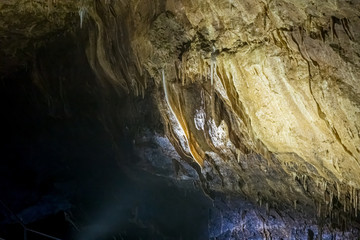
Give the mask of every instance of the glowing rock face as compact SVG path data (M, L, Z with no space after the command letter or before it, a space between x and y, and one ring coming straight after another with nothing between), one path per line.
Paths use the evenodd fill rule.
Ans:
M233 161L244 162L243 157L250 153L256 153L267 159L277 158L278 166L296 179L300 179L306 193L315 181L328 182L325 192L337 194L336 182L345 187L339 191L350 192L349 186L360 188L359 166L360 156L360 86L359 58L354 52L359 51L360 32L356 28L360 23L358 16L359 4L339 5L321 2L301 1L273 1L269 3L250 1L215 2L211 1L167 1L166 8L172 14L160 14L152 25L141 25L143 29L133 36L132 45L135 52L142 46L148 50L138 54L141 63L158 84L161 76L152 69L157 68L165 69L171 89L171 98L177 100L180 107L177 116L186 124L189 135L188 142L192 143L197 152L206 152L205 161L210 159L218 166L220 173L226 166L235 169ZM220 163L213 156L210 152L216 153L224 162ZM183 35L167 35L167 29ZM205 92L205 105L199 103L203 101L200 92ZM341 196L336 196L344 205L347 200ZM222 137L214 134L220 128L223 132ZM168 119L167 112L162 110L164 119ZM157 101L164 101L161 93ZM352 201L357 209L356 197Z

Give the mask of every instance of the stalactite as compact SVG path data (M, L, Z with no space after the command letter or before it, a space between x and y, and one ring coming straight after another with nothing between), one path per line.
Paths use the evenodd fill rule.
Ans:
M182 56L181 67L181 72L182 86L186 85L185 84L186 78L186 70L187 60L185 52Z
M211 89L211 104L210 102L211 106L210 106L211 108L211 115L214 120L216 119L215 103L215 90L213 86Z
M341 21L341 23L345 32L349 38L350 40L354 41L354 38L349 27L349 20L346 18L342 18Z
M212 58L211 60L211 68L210 72L211 84L212 88L213 87L214 81L214 65L216 64Z
M83 24L84 16L85 18L86 8L84 7L82 7L80 8L78 14L79 12L80 22L80 28L82 28Z
M173 115L177 121L180 127L181 125L180 123L176 116L175 111L173 109L171 104L170 103L166 82L164 69L161 70L162 75L163 89L164 89L165 99L170 110Z
M206 61L203 62L204 66L203 65L204 72L205 80L208 81L208 70L209 66L208 68L208 62Z
M131 85L135 94L136 97L139 96L139 88L136 80L135 79L131 79Z
M329 207L330 214L332 212L333 206L333 193L331 190L330 192Z
M171 112L175 118L179 126L181 127L181 125L174 110L173 109L169 99L168 91L166 82L164 69L161 70L162 75L163 89L164 89L165 99L168 106Z
M323 194L323 199L325 203L326 204L327 204L326 191L324 191Z
M356 208L358 211L359 205L359 192L357 188L356 193Z
M174 61L174 67L175 71L176 79L178 82L181 78L181 72L180 74L181 70L181 63L178 62L180 61Z
M211 78L211 115L214 120L216 118L215 103L215 95L214 78L216 70L216 61L213 56L213 54L212 53L211 62L210 76Z
M354 209L356 209L356 194L357 196L356 192L357 190L354 186L353 189L353 201Z
M356 188L355 193L355 202L354 206L355 204L354 209L355 213L355 217L357 217L358 209L358 191Z
M238 163L240 163L241 159L241 151L240 150L236 148L237 160Z
M307 175L302 175L303 187L306 192L308 190L307 185L306 181L307 183Z
M190 135L185 122L184 123L184 119L181 119L181 114L180 116L180 120L179 117L174 110L170 101L166 82L164 69L162 69L161 72L164 91L165 97L166 102L178 125L182 130L185 136L186 142L186 143L189 149L189 151L193 159L197 163L202 167L203 165L203 158L192 144L190 140Z
M339 163L338 165L338 160L336 157L333 161L334 168L339 172L340 172Z
M143 72L142 67L140 62L139 57L137 52L135 52L135 66L136 66L138 71L140 74L140 76L143 76Z
M356 208L356 189L357 188L353 187L353 192L352 196L353 200L352 198L354 209Z
M328 204L326 203L323 210L323 216L325 216L325 218L328 214Z
M352 186L350 186L350 192L349 190L350 194L350 205L351 203L353 207L354 207L353 203L354 204L353 198L354 200L354 187Z
M141 86L141 94L143 100L145 97L145 87L143 86Z
M147 89L148 83L148 79L146 73L144 76L144 85L145 91Z

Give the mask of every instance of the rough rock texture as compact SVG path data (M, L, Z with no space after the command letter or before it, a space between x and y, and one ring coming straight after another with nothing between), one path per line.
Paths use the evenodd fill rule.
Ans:
M34 50L45 45L51 39L65 34L71 31L77 23L75 16L77 16L79 10L76 4L72 1L63 1L49 0L45 1L33 0L5 0L0 2L0 34L1 60L0 73L3 75L12 71L10 69L16 69L22 66L26 66L33 58Z
M84 1L79 4L61 0L52 2L64 7L63 19L69 14L74 17L65 22L68 30L75 21L88 31L86 40L82 39L82 43L87 45L87 57L101 84L114 87L119 93L131 93L137 96L148 94L154 96L166 130L166 134L182 159L188 162L198 173L204 190L211 198L217 192L240 194L259 204L266 204L268 208L284 210L290 207L296 209L305 216L317 217L319 224L330 224L332 228L343 227L348 223L356 228L360 194L360 44L360 0L341 1L285 0L260 1L248 0L205 1L201 0L156 0L149 4L148 0L114 1ZM2 15L12 18L15 1L0 4ZM62 28L63 24L51 25L39 32L38 36L44 36ZM9 31L17 25L7 25L3 19L1 25L2 32ZM22 26L22 35L34 28L30 23ZM33 22L42 22L40 17Z
M288 204L298 201L302 204L311 204L314 200L319 216L331 216L334 202L338 202L349 215L357 215L358 203L360 142L359 131L359 55L359 1L336 2L292 1L170 1L156 1L150 7L144 1L95 3L91 9L96 32L95 36L90 35L90 49L94 49L89 56L95 70L115 83L121 81L121 85L139 95L146 87L147 75L154 79L157 87L152 92L157 95L158 106L168 130L168 136L182 156L200 164L202 174L206 177L209 190L216 190L242 192L249 196L259 195L271 202L283 199ZM248 162L254 162L254 158L263 161L254 168L247 169ZM116 57L120 59L122 69L115 63ZM108 25L117 26L106 31ZM126 19L119 24L117 19ZM113 49L108 46L121 46ZM116 50L108 54L111 49Z

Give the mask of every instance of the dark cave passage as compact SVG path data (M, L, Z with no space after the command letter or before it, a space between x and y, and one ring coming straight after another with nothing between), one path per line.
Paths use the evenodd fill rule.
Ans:
M129 99L116 98L114 102L102 99L92 76L89 68L79 72L79 67L86 67L86 61L80 64L83 56L76 49L73 54L66 55L54 66L53 60L50 64L50 68L56 68L51 72L41 68L49 84L47 88L53 91L51 101L31 82L31 70L23 70L16 72L1 80L0 97L2 113L1 135L2 141L1 150L2 166L0 174L0 200L19 217L28 228L62 239L208 239L207 219L210 202L202 193L200 189L185 185L181 188L164 177L149 173L136 166L139 160L134 152L133 143L133 132L146 127L151 127L152 123L135 125L144 120L153 109L146 109L145 99L137 99L131 105L139 103L132 111L136 109L141 113L132 112L138 119L131 122L124 119L133 117L127 111ZM23 239L22 227L5 207L0 210L0 237L6 239ZM117 129L122 129L115 133L110 133L98 116L108 113L108 109L103 109L104 104L112 104L106 108L119 112L123 122L119 121ZM27 239L46 239L29 231ZM57 87L62 80L67 88L61 92ZM84 84L83 78L88 78L88 85ZM45 55L55 57L51 51ZM105 116L112 120L117 118L113 116ZM92 92L83 87L92 88ZM73 69L77 69L76 76Z

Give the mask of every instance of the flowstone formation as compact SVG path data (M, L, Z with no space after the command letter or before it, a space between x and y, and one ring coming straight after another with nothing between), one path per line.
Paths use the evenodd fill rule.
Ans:
M343 218L357 218L360 181L359 175L360 145L359 126L360 122L359 73L359 1L336 2L332 1L170 1L156 1L150 6L145 1L127 2L99 2L92 6L92 20L88 23L95 27L90 36L89 56L95 71L115 84L121 79L121 86L137 94L143 94L147 81L154 78L156 87L148 91L157 96L157 102L167 130L167 135L183 157L198 164L198 171L204 178L204 186L209 193L213 191L239 192L259 202L266 202L271 207L290 205L303 211L316 212L319 218L329 218L341 222Z
M181 157L197 171L204 192L212 199L216 193L238 194L265 208L267 212L294 209L300 218L316 220L319 225L332 229L357 228L360 193L360 1L356 0L341 1L287 0L228 0L224 1L198 0L143 0L117 1L113 0L72 2L48 1L69 8L61 16L72 15L66 26L82 36L81 41L86 47L87 58L100 83L114 88L121 94L131 94L138 96L150 95L154 97L169 139ZM7 1L9 5L0 5L2 13L15 1ZM9 30L11 25L1 24L1 31ZM28 30L33 28L29 25L23 26ZM42 34L52 32L47 28Z

